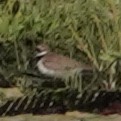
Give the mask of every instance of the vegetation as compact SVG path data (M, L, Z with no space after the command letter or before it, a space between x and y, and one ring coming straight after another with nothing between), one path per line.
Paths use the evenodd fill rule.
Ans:
M22 71L27 70L28 66L30 66L29 61L33 55L34 50L36 43L40 42L44 42L48 44L51 48L53 50L59 53L64 54L77 59L77 60L92 63L98 72L98 76L97 82L104 81L109 84L115 88L120 87L121 83L120 82L121 77L120 75L121 71L120 67L121 47L121 2L118 0L1 0L0 3L0 72L6 74L8 78L12 76L17 70Z

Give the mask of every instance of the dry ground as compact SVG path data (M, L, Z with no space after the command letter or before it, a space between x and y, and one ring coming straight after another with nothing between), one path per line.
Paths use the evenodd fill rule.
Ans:
M102 116L98 115L88 114L75 114L75 112L72 113L68 115L60 115L56 114L52 115L44 115L42 116L38 115L34 116L30 114L22 115L15 116L9 117L2 117L1 116L0 121L121 121L121 116L119 115Z

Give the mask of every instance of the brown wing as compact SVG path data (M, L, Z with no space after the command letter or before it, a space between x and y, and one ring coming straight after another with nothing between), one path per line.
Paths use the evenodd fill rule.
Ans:
M47 68L51 68L55 70L61 70L68 69L81 68L82 67L80 63L74 60L69 58L69 57L64 56L55 54L50 54L46 55L43 59L44 59L44 64Z

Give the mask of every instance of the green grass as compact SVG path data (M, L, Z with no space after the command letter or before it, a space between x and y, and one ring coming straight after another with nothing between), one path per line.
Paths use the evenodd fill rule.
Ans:
M106 82L111 83L116 82L116 88L120 86L120 79L121 79L120 75L121 71L120 69L121 43L121 2L114 0L53 0L25 0L27 1L21 0L4 0L0 4L0 41L2 50L5 50L1 54L0 63L1 61L1 70L10 70L10 69L14 70L18 69L19 70L26 70L28 63L28 61L31 57L36 44L36 43L41 42L45 42L50 46L52 50L62 54L68 55L69 56L75 58L80 61L84 61L88 63L92 63L95 68L100 71L100 75L97 81L102 81L106 80ZM115 59L116 61L109 68L109 66ZM4 60L1 59L4 58Z

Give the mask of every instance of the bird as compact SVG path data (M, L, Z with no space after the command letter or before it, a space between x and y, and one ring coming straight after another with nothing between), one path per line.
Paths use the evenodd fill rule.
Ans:
M68 88L77 89L81 93L84 87L83 85L84 83L83 79L84 80L87 82L87 80L90 80L90 83L93 77L93 67L90 65L86 64L82 62L76 61L76 60L63 55L59 54L56 53L51 51L48 45L44 44L40 44L36 46L36 50L37 52L34 58L36 59L36 66L41 74L44 74L45 76L54 78L55 81L61 80L60 79L64 81L66 87Z
M40 44L36 46L36 50L37 52L34 58L37 60L37 64L36 65L38 69L42 74L53 77L58 78L63 78L68 77L74 75L74 74L79 72L79 73L83 71L85 72L92 71L93 69L93 67L87 64L80 62L76 61L76 60L60 54L58 54L54 52L50 51L50 49L48 45L46 44Z

